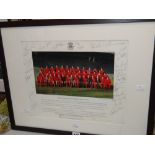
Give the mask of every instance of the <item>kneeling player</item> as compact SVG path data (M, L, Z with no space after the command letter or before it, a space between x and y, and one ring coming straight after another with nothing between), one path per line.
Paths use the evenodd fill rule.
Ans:
M111 89L110 88L111 86L111 82L110 78L107 77L106 82L107 88Z
M58 76L58 86L61 87L62 87L62 83L63 84L62 80L60 76Z
M54 87L54 80L52 76L49 77L49 82L50 86Z
M66 79L66 87L70 87L71 84L70 79L70 78L67 74Z
M79 80L76 75L75 77L74 75L73 86L78 87L79 87Z
M82 79L82 83L83 87L86 87L87 89L87 80L85 76L83 74Z
M92 80L91 87L96 88L97 86L96 78L93 76L92 75Z

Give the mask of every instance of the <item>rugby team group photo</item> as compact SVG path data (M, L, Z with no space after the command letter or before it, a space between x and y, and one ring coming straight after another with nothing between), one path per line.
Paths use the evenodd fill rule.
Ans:
M36 89L36 93L40 94L55 95L77 96L82 97L92 97L109 98L113 98L114 72L114 53L94 52L65 52L57 51L59 52L49 51L41 52L37 52L33 52L32 54L34 69L35 85Z
M111 85L112 84L110 79L106 73L105 72L103 68L102 68L98 70L95 68L91 69L90 67L88 68L83 67L81 68L77 66L78 67L71 66L73 67L69 67L67 64L64 68L63 64L60 68L57 64L56 66L52 67L54 66L48 67L47 65L44 69L44 67L40 67L39 73L38 73L36 81L38 86L42 86L61 87L77 87L81 88L82 87L89 88L93 88L110 89Z

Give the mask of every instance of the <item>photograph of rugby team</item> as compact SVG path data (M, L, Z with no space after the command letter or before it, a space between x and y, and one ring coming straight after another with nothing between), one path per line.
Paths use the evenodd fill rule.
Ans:
M64 67L63 66L63 65L60 67L56 65L56 66L52 67L54 66L48 67L47 65L45 68L41 67L37 76L36 81L38 86L42 86L61 87L78 87L93 88L110 89L111 85L111 81L107 74L106 74L102 68L99 70L98 70L95 68L91 69L90 66L88 69L84 67L81 68L77 66L78 67L68 67L68 65Z
M36 92L36 93L40 94L44 94L74 96L87 97L108 98L113 98L113 94L114 64L114 54L109 53L93 52L37 52L33 52L32 54L34 69Z

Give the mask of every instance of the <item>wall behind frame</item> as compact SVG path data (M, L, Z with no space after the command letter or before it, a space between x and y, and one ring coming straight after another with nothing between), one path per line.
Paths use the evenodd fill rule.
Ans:
M0 92L5 92L3 79L0 79Z
M3 79L2 74L2 70L1 61L0 64L0 92L5 92Z
M128 67L127 98L127 101L125 111L125 117L126 123L122 129L121 134L132 134L130 133L139 134L146 134L147 126L147 121L149 102L150 88L152 68L153 48L154 43L155 27L155 23L131 23L129 24L104 24L98 25L64 26L58 26L48 27L50 26L45 27L29 28L14 28L2 29L2 34L4 43L5 51L10 51L9 47L13 45L8 44L7 40L11 40L12 34L16 34L17 39L20 40L21 38L25 41L40 39L38 40L43 42L45 37L47 41L48 40L65 40L67 35L68 40L129 40ZM13 85L15 85L14 80L15 80L10 71L14 68L8 60L7 66L10 78L9 81L11 85L12 95L16 97L15 93L19 90L14 90ZM137 85L144 85L144 90L140 91L137 91ZM17 106L18 98L16 98L16 102L14 99L13 106ZM6 58L10 57L10 52L6 53Z

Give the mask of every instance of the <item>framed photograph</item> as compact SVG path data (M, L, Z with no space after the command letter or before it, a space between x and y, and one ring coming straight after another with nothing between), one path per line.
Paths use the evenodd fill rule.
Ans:
M91 52L53 52L32 52L32 57L36 84L35 86L37 94L44 94L72 96L86 97L105 98L113 98L113 90L114 68L114 53Z
M4 73L4 79L7 99L8 103L12 129L39 132L54 134L151 134L153 133L154 115L155 103L154 105L155 87L154 45L155 31L155 20L39 20L35 21L31 21L26 21L7 23L1 23L1 33L0 48Z

